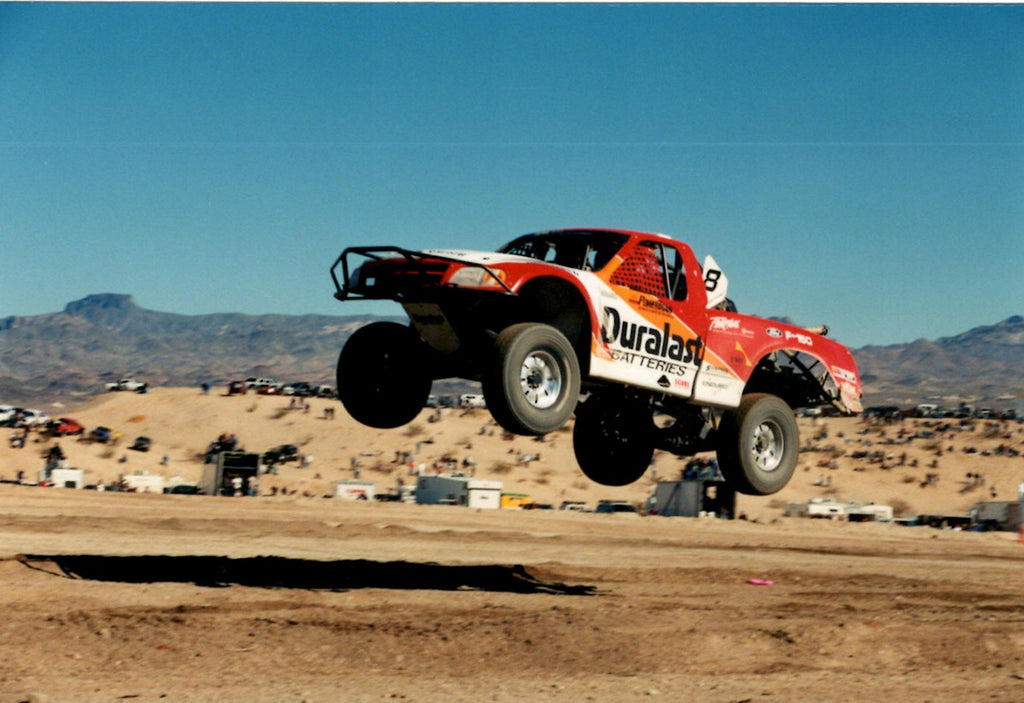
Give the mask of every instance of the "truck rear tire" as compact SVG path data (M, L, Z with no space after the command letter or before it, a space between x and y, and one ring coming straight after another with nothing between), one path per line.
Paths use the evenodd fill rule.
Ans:
M619 398L605 399L593 396L577 407L576 418L573 433L573 447L576 460L585 476L596 483L607 486L624 486L639 480L648 468L653 457L654 445L653 441L654 425L651 409L639 403L619 402Z
M391 322L375 322L356 330L347 341L340 354L337 369L338 396L346 410L353 418L364 425L385 429L397 427L411 422L424 407L432 386L432 377L427 373L426 346L410 327Z
M578 400L580 384L579 364L572 346L562 333L550 325L535 323L520 323L508 327L499 334L494 347L494 357L482 376L482 388L486 403L496 421L511 433L526 435L543 435L562 427L572 414Z
M718 446L717 455L721 472L737 492L749 495L769 495L781 490L789 481L795 469L799 450L799 433L795 418L789 406L778 397L768 394L748 394L743 397L737 409L724 413L718 432Z

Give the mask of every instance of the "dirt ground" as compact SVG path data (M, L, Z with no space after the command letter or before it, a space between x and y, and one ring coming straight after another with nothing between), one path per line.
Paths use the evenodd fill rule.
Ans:
M641 506L657 481L677 478L685 462L661 452L643 480L617 489L588 482L576 468L567 429L538 441L503 436L485 411L427 411L408 427L385 431L358 426L335 402L318 399L301 408L289 399L158 388L147 394L108 393L76 407L46 407L50 416L72 415L89 428L106 424L121 438L117 446L59 439L69 465L83 469L87 483L110 483L135 472L157 473L169 481L198 481L206 444L222 433L234 433L250 452L294 442L309 463L286 464L262 478L260 498L113 493L0 483L0 702L179 701L679 701L1024 701L1024 547L1015 535L782 518L784 503L818 497L889 503L903 514L963 514L981 500L1015 498L1024 472L1024 425L909 421L893 426L868 426L859 418L800 421L803 451L791 484L775 496L738 498L749 521L363 503L323 498L336 480L362 475L384 493L416 472L454 464L542 502L627 500ZM33 432L25 449L0 444L0 479L35 481L53 441ZM126 448L137 434L153 438L150 453Z
M0 701L623 701L627 700L776 701L818 700L1017 701L1024 699L1024 549L1015 535L783 519L767 524L733 521L365 503L287 497L245 499L101 493L4 485L0 487L0 648Z

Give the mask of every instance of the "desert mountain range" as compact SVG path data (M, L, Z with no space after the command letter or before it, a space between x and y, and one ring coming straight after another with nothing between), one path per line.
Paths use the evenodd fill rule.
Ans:
M338 352L351 331L376 318L370 316L209 314L185 315L148 310L135 305L130 295L103 293L68 303L62 312L0 319L0 401L13 404L82 401L103 390L103 383L131 375L154 386L196 386L204 382L217 385L248 376L270 377L285 381L332 383ZM885 346L866 346L853 351L865 384L865 405L939 402L951 406L964 399L998 408L1013 406L1015 394L1024 390L1024 316L1014 316L995 324L977 327L952 337Z

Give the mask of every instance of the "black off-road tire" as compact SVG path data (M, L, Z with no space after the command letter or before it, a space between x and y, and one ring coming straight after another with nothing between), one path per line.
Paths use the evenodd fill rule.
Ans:
M778 397L770 394L748 394L743 397L738 408L724 414L718 432L717 456L722 474L738 493L750 495L768 495L778 492L786 485L794 473L799 451L799 432L792 409Z
M578 405L573 433L573 447L577 462L585 476L596 483L607 486L624 486L639 480L650 465L653 456L654 444L653 440L655 428L650 407L639 403L616 402L620 399L604 399L593 397Z
M372 427L386 429L404 425L412 421L423 408L430 393L432 378L428 372L426 356L427 347L410 327L391 322L375 322L356 330L347 341L340 354L337 369L337 382L338 396L346 410L356 421Z
M561 427L569 420L578 400L581 379L578 359L572 346L562 333L549 325L537 323L520 323L508 327L500 333L495 343L494 356L482 376L482 388L487 406L495 420L509 432L524 435L544 435Z

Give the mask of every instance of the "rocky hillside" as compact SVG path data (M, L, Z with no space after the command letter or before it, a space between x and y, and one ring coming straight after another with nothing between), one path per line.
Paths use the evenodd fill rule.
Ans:
M986 403L997 409L1012 407L1016 395L1024 390L1024 316L1014 316L994 325L977 327L958 335L932 341L921 339L908 344L884 346L868 346L854 351L865 388L866 404L934 402L950 406L960 399Z
M195 386L203 382L220 383L249 376L268 376L284 381L302 380L331 384L338 351L350 332L366 322L366 317L218 314L187 316L141 309L128 295L98 294L68 304L62 312L29 317L10 317L0 321L0 398L9 403L59 399L72 401L101 391L104 382L131 375L157 386Z
M284 381L304 380L313 383L332 383L337 354L350 333L372 318L364 316L211 314L187 316L138 308L129 295L97 294L69 303L62 312L28 317L10 317L0 320L0 401L13 404L79 401L102 390L104 382L131 375L157 386L196 386L203 382L218 384L249 376L268 376ZM954 337L887 346L868 346L854 351L865 383L865 405L938 401L948 403L953 398L968 398L998 407L1011 406L1014 393L1024 389L1024 317L1015 316L994 325L977 327Z

